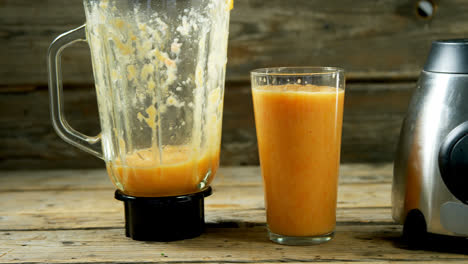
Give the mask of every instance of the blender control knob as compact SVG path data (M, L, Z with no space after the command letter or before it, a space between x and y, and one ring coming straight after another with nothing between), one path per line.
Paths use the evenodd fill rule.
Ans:
M439 154L439 166L442 179L449 190L455 197L464 203L468 205L468 121L458 126L449 133L441 146Z

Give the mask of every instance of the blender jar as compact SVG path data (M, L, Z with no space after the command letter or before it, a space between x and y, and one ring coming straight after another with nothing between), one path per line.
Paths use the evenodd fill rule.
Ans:
M138 240L169 241L199 236L204 228L204 197L211 194L210 183L215 175L219 165L224 88L229 18L232 0L84 0L86 24L61 35L50 46L48 56L50 98L52 119L55 130L64 140L104 160L111 180L118 189L115 194L116 199L124 201L126 226L126 235ZM67 123L63 113L63 97L60 62L62 50L76 41L87 41L90 46L101 128L99 136L90 137L75 130Z
M52 118L57 133L66 141L103 159L106 163L108 173L115 186L125 194L140 197L155 197L181 195L201 191L208 187L218 169L220 146L229 17L231 0L84 0L86 24L60 36L52 43L49 52L49 63ZM60 56L62 49L76 41L87 41L90 47L102 133L95 137L86 136L72 129L63 117L62 87L60 69ZM97 142L101 141L102 150Z

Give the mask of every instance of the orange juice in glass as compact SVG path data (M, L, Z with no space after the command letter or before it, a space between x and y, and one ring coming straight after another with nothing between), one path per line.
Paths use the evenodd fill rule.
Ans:
M259 69L251 72L253 99L260 161L264 185L268 231L270 240L281 244L296 245L318 244L331 240L334 234L336 219L337 184L338 180L345 82L343 69L328 67L308 67L290 68L286 67Z

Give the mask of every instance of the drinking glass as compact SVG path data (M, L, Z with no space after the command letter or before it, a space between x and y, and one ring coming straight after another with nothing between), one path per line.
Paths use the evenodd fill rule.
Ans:
M341 68L327 67L289 67L257 69L251 72L252 91L260 161L264 187L268 231L270 240L281 244L294 245L305 245L322 243L333 239L336 221L336 207L338 174L339 168L345 82L344 72Z

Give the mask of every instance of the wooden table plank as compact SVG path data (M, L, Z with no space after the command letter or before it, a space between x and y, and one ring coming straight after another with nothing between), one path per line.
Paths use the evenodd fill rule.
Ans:
M166 243L132 241L124 236L123 207L121 203L113 199L113 188L103 170L83 171L60 171L0 172L0 263L155 263L160 262L183 263L216 263L221 262L266 263L295 262L354 263L358 262L385 263L401 262L406 263L468 263L468 243L452 246L439 245L436 252L417 250L408 250L400 238L402 227L392 222L390 208L391 165L346 164L341 167L341 174L337 215L337 234L335 239L326 244L310 247L281 246L268 241L265 226L265 216L260 171L258 167L238 167L222 168L213 186L215 193L206 200L207 232L200 237L188 240Z
M54 190L52 191L3 192L0 193L0 198L3 204L1 211L16 211L19 209L24 213L35 212L62 211L62 212L77 211L87 211L98 210L108 208L114 200L114 190ZM390 185L386 183L380 183L376 184L368 183L360 184L343 184L339 186L338 203L338 207L342 208L385 207L390 207ZM257 208L263 208L263 188L260 184L251 186L227 185L219 185L213 183L214 194L206 199L207 205L216 208L227 207L244 209Z
M80 170L78 171L28 171L0 172L0 199L3 203L0 209L0 230L62 229L79 228L106 228L123 226L123 204L113 198L114 189L104 170ZM338 201L337 222L366 222L371 221L393 223L390 214L390 176L391 164L369 165L364 164L350 165L341 165L341 174ZM222 167L213 184L214 194L206 200L206 223L212 223L241 225L246 222L258 224L265 223L265 216L260 167ZM356 193L356 183L363 190Z
M123 208L122 204L117 204L108 210L88 211L46 212L26 213L22 212L14 213L3 213L0 217L0 231L45 230L85 229L94 228L120 228L124 226L123 212ZM240 226L261 225L265 225L265 210L262 208L245 210L238 208L218 209L207 205L205 215L207 224L218 226ZM337 208L337 219L338 223L348 224L367 223L375 223L392 225L391 210L388 206L383 208Z
M29 171L0 172L0 201L3 201L0 210L0 230L62 229L83 228L119 227L123 226L123 204L113 198L114 189L104 170L82 170L80 171ZM213 184L214 194L206 200L206 219L208 223L228 223L241 226L243 222L259 224L265 223L265 216L261 175L259 167L222 167ZM389 187L391 164L374 165L358 164L356 165L342 165L338 201L337 221L342 222L348 222L373 221L391 223ZM358 183L360 192L355 191Z
M125 237L122 229L69 230L8 232L2 234L2 244L0 252L8 253L0 259L1 263L29 262L68 263L72 262L83 263L111 263L124 261L124 263L159 262L157 261L190 263L207 262L221 262L225 261L253 263L260 262L316 262L339 261L371 262L376 261L391 261L400 262L417 260L423 263L434 261L445 261L453 263L467 263L468 255L445 253L430 254L424 251L406 250L399 240L400 230L399 226L373 225L366 226L360 225L338 225L335 239L328 243L316 246L304 247L281 246L268 241L265 226L233 228L208 228L205 234L197 238L183 241L163 243L151 242L137 242Z
M29 171L25 170L21 171L0 171L0 192L15 191L32 191L55 190L65 191L68 190L115 190L104 169L96 169L94 170L39 170ZM355 183L390 183L392 179L392 173L393 165L389 163L377 164L341 164L340 169L340 184ZM243 166L241 167L221 167L213 183L217 186L226 185L261 185L261 174L259 166Z

